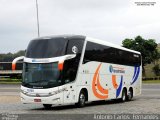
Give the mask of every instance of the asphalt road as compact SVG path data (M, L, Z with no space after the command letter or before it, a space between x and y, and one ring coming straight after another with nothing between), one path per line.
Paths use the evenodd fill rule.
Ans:
M42 105L28 104L22 104L20 101L19 95L20 89L20 85L11 85L1 84L0 87L0 114L3 114L0 118L5 116L7 114L16 114L20 115L18 117L22 119L24 118L27 119L32 119L37 118L41 120L42 119L48 119L53 118L53 114L56 119L72 119L71 117L73 114L73 118L78 117L75 119L81 119L83 116L83 119L87 119L96 114L160 114L160 84L143 84L142 87L142 93L141 95L136 97L131 101L123 103L115 101L97 102L92 103L88 103L85 108L77 108L73 105L63 106L53 106L51 110L45 110ZM82 114L78 116L74 116L74 114ZM89 114L87 115L84 118L84 114Z

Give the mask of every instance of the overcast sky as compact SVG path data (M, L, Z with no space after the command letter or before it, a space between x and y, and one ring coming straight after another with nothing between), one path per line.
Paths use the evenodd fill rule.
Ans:
M157 43L160 43L160 2L157 0L38 0L39 9L40 29L40 36L58 35L65 34L74 34L87 35L87 36L104 40L121 45L122 41L126 38L133 38L140 35L146 39L155 39ZM37 30L35 0L0 0L0 53L16 52L19 50L25 50L30 40L37 37ZM143 1L147 1L156 2L155 6L137 6L134 1L138 2Z

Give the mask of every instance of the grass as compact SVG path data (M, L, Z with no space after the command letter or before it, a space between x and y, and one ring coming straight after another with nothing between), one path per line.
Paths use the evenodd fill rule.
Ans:
M0 84L20 84L21 83L21 79L17 79L5 78L0 78Z
M22 80L19 78L20 79L15 78L3 77L1 78L0 76L0 81L3 80L13 80L11 81L18 80Z
M160 83L160 80L144 80L146 81L142 81L142 83L152 83L150 84L155 83Z
M0 82L0 84L21 84L21 82Z

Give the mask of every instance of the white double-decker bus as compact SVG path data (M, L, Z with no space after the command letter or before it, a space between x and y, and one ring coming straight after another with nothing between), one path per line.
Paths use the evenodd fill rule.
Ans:
M142 72L141 61L141 56L140 52L135 51L104 41L83 36L77 35L66 35L64 36L60 36L42 37L35 39L30 42L26 51L26 55L15 59L12 64L15 70L17 60L23 59L23 78L21 88L21 101L24 103L30 103L43 104L44 108L49 108L54 105L77 104L80 108L84 106L86 102L115 99L119 99L122 101L131 100L135 96L141 93Z

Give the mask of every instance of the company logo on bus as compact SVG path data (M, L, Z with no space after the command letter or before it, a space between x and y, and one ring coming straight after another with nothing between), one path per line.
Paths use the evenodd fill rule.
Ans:
M78 52L78 48L75 46L72 47L72 52L75 54L79 53Z
M32 62L49 62L49 60L47 59L33 59Z
M110 65L109 68L110 73L125 73L125 72L124 68L116 67L112 67L114 66Z

